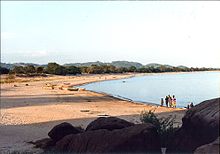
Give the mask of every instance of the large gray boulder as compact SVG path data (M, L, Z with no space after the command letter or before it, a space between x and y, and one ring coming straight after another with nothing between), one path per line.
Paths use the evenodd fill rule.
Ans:
M49 133L48 134L49 137L55 142L59 140L65 136L71 134L76 134L84 132L78 128L77 128L66 122L59 124L53 127Z
M208 100L203 102L188 110L182 120L183 124L181 128L176 132L175 137L173 144L170 148L175 151L179 151L192 152L198 147L202 145L207 144L215 140L219 135L219 126L220 98L215 98L217 99Z
M112 130L117 129L121 129L127 127L133 126L134 124L122 119L115 117L101 117L99 118L98 118L92 122L87 126L86 131L96 130L103 129Z
M56 143L56 150L62 151L62 152L85 153L131 153L136 152L134 153L149 152L159 152L160 150L160 140L155 127L151 124L140 124L132 126L121 129L116 129L111 131L106 129L102 129L91 131L87 131L83 133L79 134L74 134L66 136Z
M220 137L219 137L213 142L199 147L195 150L194 154L219 154L219 146L220 148L219 139Z

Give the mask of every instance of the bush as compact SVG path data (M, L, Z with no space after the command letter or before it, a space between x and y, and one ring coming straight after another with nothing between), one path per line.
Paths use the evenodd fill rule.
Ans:
M76 75L77 74L81 74L81 71L79 67L74 66L71 66L67 67L67 74L71 74Z
M172 142L174 135L175 131L180 127L174 127L174 124L176 116L170 116L166 118L164 118L158 119L154 113L155 112L150 111L148 112L142 112L140 118L141 122L144 123L150 123L154 125L155 126L160 137L161 145L164 147L169 147L172 143Z
M141 115L140 119L142 123L150 123L154 125L158 130L160 129L160 125L161 125L159 120L154 113L153 111L152 113L151 109L149 112L142 112Z
M4 67L1 67L0 65L0 74L8 74L10 70Z
M12 70L13 73L20 74L24 74L25 72L25 70L23 66L15 66Z

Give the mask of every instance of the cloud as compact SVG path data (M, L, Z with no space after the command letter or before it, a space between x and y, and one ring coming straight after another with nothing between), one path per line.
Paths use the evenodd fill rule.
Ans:
M1 35L1 39L11 39L16 37L15 33L7 32L2 32Z

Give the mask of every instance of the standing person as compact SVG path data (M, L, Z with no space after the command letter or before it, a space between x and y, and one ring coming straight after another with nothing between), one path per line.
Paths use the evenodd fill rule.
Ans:
M176 107L176 99L174 94L173 96L173 100L172 98L173 106L175 109Z
M168 96L166 96L165 99L166 107L168 107Z
M161 106L163 106L164 102L163 98L161 98Z
M172 107L172 99L170 95L168 95L168 97L169 107Z
M193 102L190 103L190 108L194 107Z
M188 109L190 109L190 105L188 103L187 108Z

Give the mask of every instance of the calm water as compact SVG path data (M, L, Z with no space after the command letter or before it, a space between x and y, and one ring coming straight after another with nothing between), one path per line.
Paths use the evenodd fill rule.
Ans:
M147 102L151 103L160 104L161 97L164 97L169 94L171 95L175 95L177 99L177 106L182 107L186 106L190 102L194 102L192 103L197 104L205 100L220 97L220 72L195 72L193 73L169 74L159 74L136 77L126 79L107 81L93 83L81 86L86 89L98 92L103 92L118 97L122 97L141 102Z

